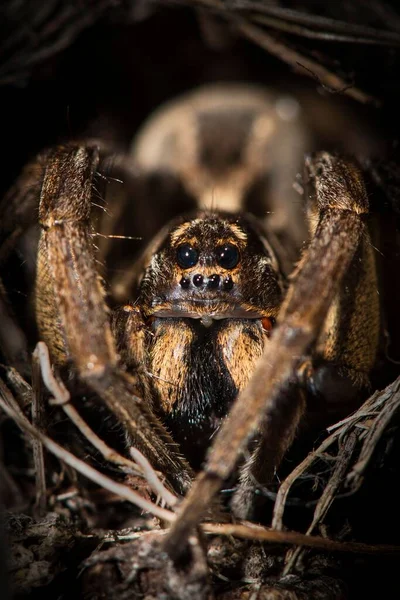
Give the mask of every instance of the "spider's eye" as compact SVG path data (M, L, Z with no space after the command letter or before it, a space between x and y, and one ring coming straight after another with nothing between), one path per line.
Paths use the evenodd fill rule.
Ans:
M226 244L216 248L216 258L217 262L222 268L227 269L233 269L238 264L240 256L238 248L232 244Z
M181 244L177 249L177 261L180 267L186 269L192 267L197 264L199 256L197 250L188 244Z

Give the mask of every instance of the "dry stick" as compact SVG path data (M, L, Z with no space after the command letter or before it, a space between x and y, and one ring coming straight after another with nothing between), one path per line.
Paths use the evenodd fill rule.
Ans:
M45 516L47 500L46 483L43 446L40 440L32 439L33 455L35 470L36 496L35 507L39 516ZM45 412L44 407L40 376L40 368L37 357L34 352L32 363L32 404L31 408L32 416L32 422L33 426L39 429L43 428L44 414Z
M135 461L143 469L144 476L154 493L156 493L165 503L171 507L173 507L178 503L178 498L164 486L157 474L147 459L138 449L131 447L129 450L131 455Z
M6 367L5 370L6 379L9 383L11 387L17 401L21 409L24 409L31 405L32 399L32 389L30 385L26 382L18 371L13 367Z
M165 487L160 480L156 472L145 457L136 448L131 448L130 451L136 462L133 462L111 448L100 438L95 433L82 418L72 404L70 404L70 395L62 381L57 379L52 372L49 353L47 346L44 342L38 342L34 353L38 358L40 365L43 379L47 388L55 396L55 404L61 405L64 411L74 424L92 445L102 454L105 459L114 464L124 467L125 472L137 474L143 477L149 484L154 493L158 495L167 505L172 506L177 503L177 498L170 492Z
M392 555L400 554L400 546L380 544L382 545L373 545L355 542L340 542L317 536L311 536L296 532L288 531L280 532L251 523L232 524L224 523L203 523L201 526L202 531L208 535L227 536L232 536L253 541L259 541L271 544L277 544L300 545L323 550L363 554L375 554ZM107 542L132 541L150 533L148 532L139 532L125 529L120 531L107 532L102 540ZM165 529L158 532L160 536L164 536L168 533Z
M334 32L315 30L293 23L288 22L280 18L264 15L252 15L252 20L268 27L301 37L312 39L316 39L331 42L342 42L352 44L390 46L398 46L400 42L398 34L395 38L385 39L372 37L349 34L342 34Z
M384 411L385 407L394 394L398 392L400 385L400 378L399 378L390 384L383 390L378 390L364 402L364 403L358 410L342 420L328 427L327 430L329 433L338 429L345 430L344 425L347 425L352 427L356 425L358 421L367 420L375 416Z
M243 11L251 11L251 15L259 14L268 15L279 19L285 22L297 25L304 25L318 32L322 30L328 32L337 33L356 37L361 36L379 40L391 41L397 44L400 40L399 35L393 29L393 21L398 15L391 11L390 19L386 19L386 25L392 29L391 31L372 27L357 23L352 23L316 14L306 13L300 10L290 9L279 6L247 0L240 0L233 8Z
M176 557L224 481L233 471L238 457L245 448L247 441L263 420L271 422L280 407L275 404L280 387L287 381L300 357L317 337L338 285L352 258L365 228L358 215L350 211L326 209L323 213L307 252L307 260L301 261L294 283L288 293L281 315L282 323L275 331L247 387L241 392L216 437L203 471L198 476L182 504L179 516L172 526L164 543L164 548L172 557ZM349 192L346 185L341 197L349 199ZM320 269L315 269L317 263Z
M400 555L400 546L380 544L378 545L373 545L355 542L338 542L330 539L317 536L311 536L295 532L281 532L255 525L239 524L222 524L206 523L201 526L204 532L216 535L222 535L233 536L256 541L262 541L272 543L298 545L322 549L329 551L336 551L367 554L388 554Z
M161 508L150 502L134 491L125 485L115 482L72 454L68 451L60 446L50 438L35 428L21 412L8 389L2 381L0 381L0 406L9 417L14 420L20 429L26 432L33 438L38 440L51 452L62 461L95 483L137 506L143 510L152 514L164 521L170 522L174 520L175 516L171 511Z
M305 534L310 535L316 526L324 517L328 511L334 499L336 492L342 483L355 449L358 437L356 432L352 431L347 439L343 444L342 448L337 457L334 471L327 484L319 500L315 509L312 521ZM287 556L283 575L289 574L295 564L303 551L303 546L298 546Z

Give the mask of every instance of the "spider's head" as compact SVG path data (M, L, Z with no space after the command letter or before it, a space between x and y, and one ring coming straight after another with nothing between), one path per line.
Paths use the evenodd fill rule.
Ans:
M282 299L282 284L278 263L273 249L249 216L240 217L218 213L198 213L192 218L173 224L147 266L140 288L142 304L148 317L183 318L200 319L205 326L210 326L214 320L233 318L263 319L276 316Z

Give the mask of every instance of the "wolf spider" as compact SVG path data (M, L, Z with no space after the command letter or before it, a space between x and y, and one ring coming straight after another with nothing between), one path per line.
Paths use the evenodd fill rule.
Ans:
M304 149L301 117L282 115L276 108L276 99L263 90L230 86L205 88L160 110L138 134L132 158L120 161L120 169L128 165L132 177L146 177L155 170L176 179L197 205L195 210L168 223L143 252L124 280L125 290L133 290L132 300L110 312L106 307L104 287L98 273L91 220L94 181L102 151L94 145L64 145L45 152L27 168L3 204L4 251L32 219L39 195L40 234L36 283L36 312L40 338L46 341L56 367L71 366L119 419L132 443L140 448L178 494L186 494L164 547L173 554L177 540L195 526L213 498L239 465L231 509L241 519L251 515L256 484L268 484L306 415L306 403L316 397L318 417L323 424L357 403L367 386L378 343L379 313L375 264L367 225L368 201L360 169L355 162L322 151L306 158L303 182L306 217L291 188ZM293 274L289 271L302 252Z

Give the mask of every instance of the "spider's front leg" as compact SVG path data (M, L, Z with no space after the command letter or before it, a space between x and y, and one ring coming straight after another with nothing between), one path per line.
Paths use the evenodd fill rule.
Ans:
M136 380L119 369L118 360L104 300L104 292L96 267L90 220L92 186L99 159L97 149L72 146L58 147L48 155L42 186L39 209L39 215L42 232L40 240L36 290L37 317L41 336L47 343L57 364L62 364L70 360L74 363L81 377L102 399L123 425L135 444L143 450L154 466L165 473L176 490L181 493L186 490L191 480L191 469L175 449L176 444L145 402L137 396L138 387Z
M276 466L291 442L302 413L302 406L293 407L293 398L281 393L312 346L324 333L324 326L327 316L333 309L341 283L353 260L358 260L357 254L369 241L363 216L368 212L368 201L361 173L355 164L325 153L321 153L307 161L307 172L312 191L311 196L312 203L311 222L315 216L314 235L297 269L279 315L280 323L272 335L248 385L240 393L228 417L222 426L211 448L203 472L199 475L182 505L180 515L172 527L165 541L165 548L171 554L175 554L178 540L182 542L204 513L212 498L232 472L240 456L253 436L260 431L265 439L275 439L274 432L278 426L280 433L279 444L275 447L268 445L269 455L266 461L269 468ZM248 499L246 477L239 486L238 495Z
M315 335L315 345L311 346L288 382L278 393L274 417L269 414L260 429L260 440L241 472L239 485L233 501L235 515L245 518L251 515L256 484L268 485L283 456L293 440L300 421L303 428L321 429L346 416L358 407L369 388L369 375L375 361L379 341L380 313L374 250L366 224L362 225L363 231L353 256L342 276L330 274L332 268L341 261L342 248L337 247L337 256L321 250L330 241L352 235L361 222L360 216L368 212L368 203L361 174L354 163L323 153L306 159L304 181L308 195L307 217L312 244L305 252L293 276L294 280L285 301L280 318L283 324L302 314L301 298L304 293L304 307L307 311L302 318L304 328L309 318ZM315 293L323 297L315 297L315 306L324 303L326 314L321 323L312 322L313 306L307 307L307 285L312 289L319 277L322 281ZM324 298L333 283L336 290L329 304ZM290 308L295 297L298 305Z

